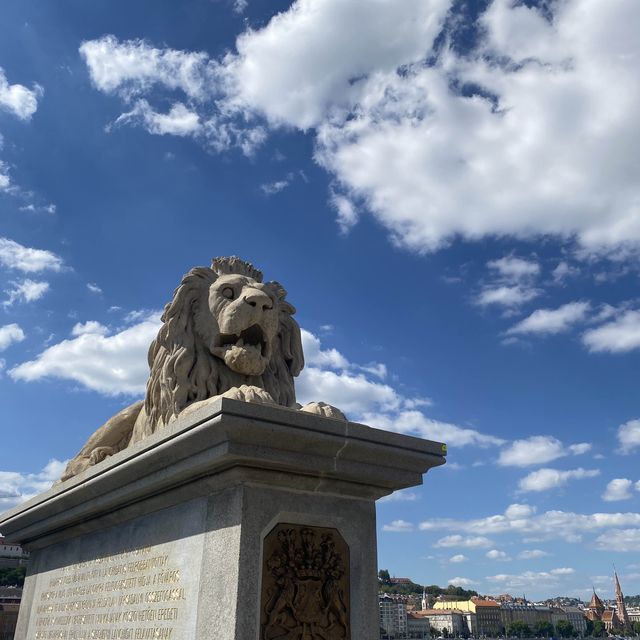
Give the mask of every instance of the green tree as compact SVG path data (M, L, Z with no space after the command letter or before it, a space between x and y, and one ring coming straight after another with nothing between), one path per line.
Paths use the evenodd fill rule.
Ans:
M589 637L593 636L594 626L594 622L587 618L586 621L586 626L585 637Z
M0 569L0 586L13 586L22 587L24 583L26 571L26 567L21 566L14 568L6 568Z
M554 635L554 627L549 621L537 620L533 627L533 632L536 637L550 637Z
M391 585L390 575L388 570L386 569L381 569L378 573L378 577L379 583L386 585Z
M516 620L507 625L507 636L516 636L521 638L526 637L531 635L531 630L528 624L521 620Z
M605 637L607 634L604 623L600 620L596 620L593 624L593 637Z
M556 625L556 631L559 636L564 638L568 638L572 637L574 632L574 628L572 624L566 620L559 620Z
M632 628L635 635L640 635L640 622L638 621L636 621L632 623Z

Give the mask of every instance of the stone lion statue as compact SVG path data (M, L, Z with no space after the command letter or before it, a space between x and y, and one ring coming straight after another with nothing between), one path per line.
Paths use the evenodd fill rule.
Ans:
M148 352L150 372L144 399L126 408L111 418L92 435L76 457L70 461L61 477L63 481L151 434L178 418L221 396L251 402L274 404L297 409L336 419L346 419L338 409L321 402L314 402L302 407L296 403L294 380L304 366L300 329L293 317L295 309L286 299L286 290L275 281L263 283L262 273L252 265L236 257L214 258L211 268L197 266L185 275L161 317L162 325Z

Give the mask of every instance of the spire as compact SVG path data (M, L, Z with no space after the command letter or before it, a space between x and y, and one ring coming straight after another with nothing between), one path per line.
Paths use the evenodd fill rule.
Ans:
M624 597L615 568L614 569L614 578L615 588L616 604L617 616L624 627L627 628L630 626L630 620L626 608L624 601Z
M427 609L427 602L426 591L426 587L423 586L422 605L422 609L423 611Z

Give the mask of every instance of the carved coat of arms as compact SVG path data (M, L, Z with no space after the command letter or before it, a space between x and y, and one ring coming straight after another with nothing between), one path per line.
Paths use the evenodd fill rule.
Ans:
M265 538L263 556L261 605L261 640L350 640L349 577L349 548L339 532L334 529L286 524L278 524Z

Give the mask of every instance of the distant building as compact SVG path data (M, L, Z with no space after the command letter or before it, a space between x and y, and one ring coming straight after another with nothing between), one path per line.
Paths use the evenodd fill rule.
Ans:
M400 585L409 586L413 584L412 580L408 578L400 577L392 577L391 576L390 581L392 585Z
M428 617L422 614L422 612L407 612L407 637L413 639L419 639L423 640L431 638L430 631L430 623Z
M640 622L640 607L632 607L632 608L627 609L630 622Z
M9 587L5 586L0 588L0 640L13 640L16 626L21 597L22 593L22 589L15 587Z
M440 635L444 635L453 636L467 636L471 632L467 625L467 614L472 613L454 609L435 609L425 609L421 614L428 619L430 626L437 630Z
M462 612L475 614L466 620L469 631L472 635L487 636L498 636L502 631L503 626L500 605L494 600L489 600L476 597L466 600L452 600L448 598L438 598L434 605L434 610L458 610Z
M0 536L0 568L13 568L27 564L29 554L18 544L9 542L4 538Z
M383 638L388 638L392 639L401 638L406 638L407 632L407 619L406 604L402 599L394 597L388 594L379 594L379 621L381 632L384 632Z
M502 619L502 623L505 629L512 623L517 621L521 621L532 627L538 622L547 622L552 623L552 612L550 607L539 605L535 605L525 601L518 602L502 603L500 609Z
M586 635L587 627L587 621L583 611L577 607L566 606L568 607L562 607L567 617L567 621L572 625L578 636L583 637Z
M615 630L626 631L630 631L632 620L627 611L624 601L624 596L618 578L617 574L614 570L614 581L616 600L616 608L606 608L603 602L597 595L594 588L592 599L587 607L587 618L592 621L602 621L607 631Z

